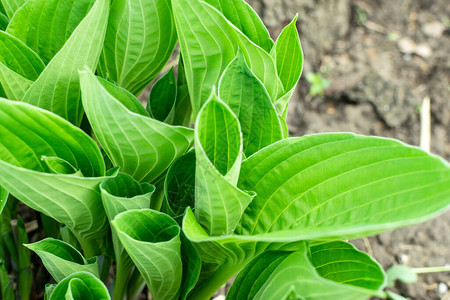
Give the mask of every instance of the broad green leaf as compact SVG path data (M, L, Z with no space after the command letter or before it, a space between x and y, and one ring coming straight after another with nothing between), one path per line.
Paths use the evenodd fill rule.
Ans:
M263 236L277 240L328 238L347 238L372 234L423 221L443 211L449 206L450 190L450 171L449 164L443 160L418 149L394 140L343 133L333 134L312 135L284 140L265 148L243 162L238 186L243 189L255 191L257 196L248 207L242 219L242 226L239 234Z
M6 13L8 18L11 19L16 11L26 2L29 0L1 0L1 3Z
M129 175L120 172L116 177L104 181L100 186L103 204L109 221L112 221L118 214L128 210L138 209L147 209L152 207L152 196L155 190L155 186L145 183L140 184ZM130 277L130 273L134 266L130 258L122 245L118 239L115 229L112 227L112 239L114 247L114 251L116 260L116 278L114 292L114 298L123 299Z
M263 48L266 52L270 52L274 44L267 29L262 21L252 7L243 0L204 0L208 3L220 11L221 11L224 16L253 42Z
M45 65L37 54L20 40L6 32L0 30L0 62L13 71L27 79L32 81L36 80L45 67ZM2 81L2 86L8 83Z
M377 281L379 274L383 275L383 271L378 264L352 247L337 247L337 257L333 257L334 251L332 243L322 247L317 253L312 249L309 259L306 244L294 253L284 252L272 252L264 253L256 258L238 276L226 299L291 299L290 297L297 299L318 299L322 300L345 299L368 299L372 296L383 296L382 285L370 287L351 285L362 276L372 276ZM323 266L338 273L333 275L337 281L323 277L310 261L324 260L330 265ZM342 257L350 256L351 260L341 262ZM344 277L349 282L341 281ZM330 253L322 253L326 250ZM356 254L356 258L351 256Z
M99 67L99 73L105 78L109 78L137 96L160 72L170 57L177 41L170 0L156 0L152 1L134 0L116 0L112 2L107 32Z
M35 243L24 245L29 249L35 252L41 259L44 265L47 270L55 280L57 282L61 281L72 274L78 272L83 271L91 273L99 278L97 259L93 258L88 261L84 258L80 252L72 246L62 241L51 238L47 238Z
M252 299L259 290L266 284L266 280L283 261L289 256L290 252L282 251L266 251L258 256L249 263L246 266L239 274L236 278L226 296L227 299Z
M402 265L395 265L393 266L387 270L388 281L387 286L392 288L395 284L395 280L399 280L405 283L413 283L417 281L418 277L417 275L412 268Z
M248 66L242 53L239 50L236 57L225 70L219 82L219 96L230 108L235 113L239 120L242 129L243 139L243 149L246 156L249 156L262 148L282 139L283 135L282 129L278 115L267 91L262 83L253 73Z
M44 300L49 300L51 295L52 294L54 289L56 288L57 284L53 284L47 283L45 286Z
M244 211L255 196L236 188L242 157L242 136L238 119L223 101L218 99L214 91L211 97L199 112L196 123L195 146L196 161L195 182L195 214L198 221L210 235L231 234L235 229Z
M39 55L46 64L48 63L63 46L73 32L89 11L94 0L28 0L17 12L11 19L7 29L7 32L25 43Z
M105 233L106 218L101 201L98 186L105 178L105 166L100 152L94 141L79 129L63 119L49 112L25 103L0 99L0 134L2 138L0 142L0 184L12 194L32 208L52 217L61 223L65 224L78 233L88 237L94 237ZM80 177L75 175L55 174L46 173L48 169L45 161L41 160L41 156L57 157L69 163L87 177Z
M87 299L104 300L111 300L107 289L103 282L91 273L85 272L76 272L62 280L58 284L51 293L49 300L58 300L62 299L71 300L83 300Z
M174 118L176 99L177 101L177 84L174 72L172 68L169 72L159 79L151 89L150 96L147 105L147 110L151 116L157 120L170 124L173 124Z
M64 160L78 170L81 170L85 177L103 176L105 173L105 166L100 151L94 141L82 131L68 122L52 113L25 103L3 99L0 99L0 131L2 138L0 142L0 157L3 161L26 168L42 172L47 170L47 165L41 156L53 157L57 157Z
M101 84L107 91L110 94L116 99L122 103L126 108L135 113L145 116L149 116L148 112L135 96L129 92L125 89L100 77L96 77Z
M167 215L159 212L147 209L130 211L119 214L112 222L121 242L146 281L150 291L154 299L175 299L179 297L182 283L183 272L182 249L180 236L181 230L175 221Z
M286 118L288 103L295 89L297 83L300 78L303 68L303 51L300 43L299 36L296 26L297 19L297 15L290 24L284 28L277 40L272 53L275 57L276 61L278 75L284 87L285 93L281 98L277 99L275 105L280 115Z
M117 100L98 82L93 74L83 70L80 74L83 104L86 114L101 145L115 166L121 166L121 171L132 175L137 181L155 182L167 169L175 159L183 154L192 146L193 132L190 128L171 126L148 117L131 112Z
M238 49L242 51L250 67L255 74L264 84L273 99L277 99L282 87L277 75L275 62L271 56L263 49L254 43L221 14L216 8L201 0L173 0L174 17L186 70L186 75L194 114L197 114L210 95L213 87L217 85L218 80L226 67L235 57Z
M170 167L165 178L164 187L167 213L178 221L178 217L183 215L187 207L195 208L195 176L196 166L195 151L191 149L191 151L177 159Z
M0 63L0 82L2 86L5 96L12 100L18 100L22 99L26 92L31 86L33 82L27 79L21 75L13 71L1 62Z
M83 111L80 101L79 70L86 66L92 69L96 68L103 43L107 22L107 18L109 11L109 0L97 0L86 16L81 22L58 53L52 59L39 77L27 91L22 100L29 103L51 111L65 118L74 124L79 125L82 119Z

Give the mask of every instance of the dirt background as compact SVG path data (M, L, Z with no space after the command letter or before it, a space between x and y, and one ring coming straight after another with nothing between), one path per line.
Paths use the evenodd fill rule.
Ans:
M425 97L431 98L431 152L450 160L450 20L450 3L445 0L247 0L260 15L275 38L282 29L298 12L299 16L298 26L305 57L304 72L297 91L289 107L289 123L291 135L298 136L312 133L342 131L396 138L413 145L419 145L420 127L420 105ZM363 240L353 241L357 247L372 254L386 269L395 264L401 263L412 267L441 266L450 263L450 212L423 224L385 233ZM450 299L450 272L426 275L420 275L417 283L408 285L397 283L394 291L411 299ZM311 85L305 78L310 72L319 73L331 83L322 95L312 97L309 92Z

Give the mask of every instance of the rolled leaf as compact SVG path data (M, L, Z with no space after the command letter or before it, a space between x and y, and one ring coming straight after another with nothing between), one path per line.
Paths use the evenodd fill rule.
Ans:
M97 258L95 257L89 260L86 260L79 251L69 244L62 241L51 238L47 238L35 243L24 245L29 249L35 252L41 259L45 267L57 283L74 273L83 271L91 273L99 278L99 273L98 269Z
M109 0L97 0L86 16L81 22L58 53L52 59L39 77L27 91L22 100L26 102L43 108L51 111L63 117L72 123L78 125L82 122L83 110L80 101L80 91L78 71L86 66L93 69L97 66L98 60L103 43L107 22L107 18L109 11ZM79 1L70 1L74 3Z
M129 211L120 214L111 222L116 231L123 245L146 281L150 291L154 299L177 299L180 295L183 276L183 263L182 258L186 253L181 254L182 249L180 237L181 230L175 221L167 215L149 209Z
M121 171L132 175L137 181L154 182L162 175L175 159L183 154L191 147L193 138L193 131L188 128L171 126L153 119L131 112L110 94L106 90L98 81L93 74L87 71L81 71L80 76L81 80L83 105L86 111L87 116L98 139L103 148L115 166L121 166Z
M32 286L33 276L31 266L31 255L24 245L29 242L27 233L25 227L25 225L20 217L21 216L17 216L17 220L15 228L15 238L17 250L18 263L17 270L17 277L18 293L21 299L27 300L30 298L30 294Z
M165 178L164 187L167 213L177 220L183 215L187 207L195 208L195 176L196 166L195 151L191 149L191 151L177 159L170 167Z
M244 211L254 196L236 188L242 157L242 136L239 123L236 117L226 104L219 100L213 92L211 97L200 111L196 122L195 147L196 160L195 183L195 214L198 221L210 235L220 235L231 234L235 229Z
M267 52L270 52L274 44L266 27L258 15L248 3L242 0L206 0L206 2L218 9L224 16L254 43L262 48Z
M59 283L52 291L50 289L51 295L49 300L57 300L61 299L74 300L83 300L87 299L110 300L110 297L107 289L103 282L91 273L85 272L77 272L67 277Z
M99 67L99 71L102 77L110 79L137 96L157 75L158 75L170 57L177 41L170 0L141 1L129 0L117 0L112 3L107 32Z
M174 117L174 121L173 125L179 125L183 126L188 127L192 124L191 120L192 110L192 105L191 107L189 92L187 83L186 78L184 63L180 54L178 65L177 86L177 96Z
M278 115L267 91L262 83L249 68L242 53L239 50L236 57L230 64L224 72L219 83L219 98L224 101L238 118L242 129L243 139L243 150L246 156L249 156L262 148L282 139L283 135L282 129Z
M129 175L120 172L116 177L104 181L100 186L103 204L109 221L113 220L115 216L125 211L135 209L147 209L152 207L152 196L155 190L155 186L145 183L140 184ZM119 299L123 298L130 279L130 273L134 266L131 260L118 238L114 227L112 229L112 239L114 247L114 252L116 260L116 276L114 292L114 297Z
M242 51L250 67L255 74L264 84L273 99L277 99L279 92L282 92L282 87L277 75L275 63L272 57L264 50L254 43L231 23L222 13L213 6L201 0L173 0L174 17L186 70L187 80L194 114L197 114L210 95L213 88L217 83L226 66L235 58L238 48Z
M29 206L55 219L59 222L65 224L78 233L88 237L92 237L104 234L106 218L101 201L98 186L105 178L105 166L100 152L94 141L78 128L50 112L38 108L25 103L0 99L0 133L2 137L0 144L0 184L12 194ZM47 164L41 160L42 156L55 157L62 159L81 172L85 177L62 174L49 174Z
M150 114L156 119L169 124L173 124L175 111L175 106L177 98L177 85L174 72L172 68L169 72L159 79L152 88L150 94L149 100L147 104L147 109Z
M281 98L276 101L276 107L280 115L286 118L287 110L287 105L295 89L297 83L301 75L303 67L303 50L302 50L296 25L297 19L297 15L290 24L284 28L277 40L272 53L276 60L277 70L278 75L283 85L285 93Z
M312 248L309 259L306 244L294 253L280 251L263 253L254 260L241 272L227 295L227 299L288 299L292 297L296 299L318 299L322 300L343 299L368 299L372 296L383 297L384 279L384 273L378 264L365 254L360 252L344 242L337 242L321 246L320 250ZM327 267L328 275L334 279L327 278L316 271L318 266L314 267L311 261L326 261L323 267ZM369 286L353 284L362 278ZM351 260L342 260L349 256ZM373 284L368 282L374 280Z

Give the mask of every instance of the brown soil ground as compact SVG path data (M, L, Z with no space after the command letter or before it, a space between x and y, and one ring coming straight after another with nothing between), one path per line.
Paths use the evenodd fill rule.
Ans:
M450 6L448 0L400 0L396 1L380 0L255 0L250 2L260 14L274 36L298 13L299 17L298 27L305 55L304 75L311 72L319 73L331 83L321 96L310 97L310 85L303 75L296 95L290 104L289 121L291 134L296 136L322 132L349 131L361 134L396 138L413 145L419 145L420 127L419 107L425 97L431 98L431 152L450 160L450 140L449 136L450 122ZM372 254L386 269L395 264L404 264L411 267L440 266L450 263L450 212L422 224L385 233L363 240L353 241L359 248ZM411 299L450 299L450 291L445 291L450 285L450 272L420 276L416 284L396 284L395 291Z

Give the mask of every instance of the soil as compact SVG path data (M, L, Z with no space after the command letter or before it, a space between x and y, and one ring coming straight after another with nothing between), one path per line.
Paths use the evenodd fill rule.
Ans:
M309 92L311 86L303 75L296 94L290 103L288 120L292 136L323 132L349 131L361 134L396 138L413 145L419 145L420 129L420 105L425 97L431 98L431 152L450 160L450 21L450 6L447 0L352 0L248 0L262 17L274 37L298 12L299 16L298 26L305 56L304 75L311 72L319 73L331 83L322 95L312 97ZM366 239L353 241L357 247L372 254L386 269L395 264L404 264L412 267L441 266L450 263L450 211L426 223L385 233ZM408 285L399 283L393 288L396 292L411 299L450 299L450 272L425 275L420 275L417 283Z

